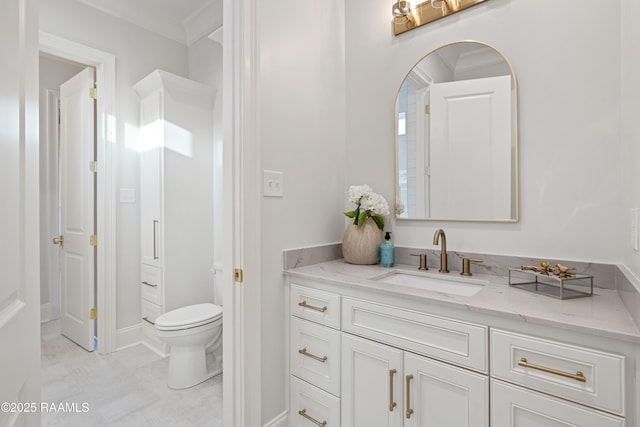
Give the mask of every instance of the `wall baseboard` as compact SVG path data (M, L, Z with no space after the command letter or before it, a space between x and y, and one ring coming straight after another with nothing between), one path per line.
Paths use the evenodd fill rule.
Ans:
M287 427L288 425L288 411L285 410L284 412L280 414L270 421L262 426L265 427Z
M139 325L135 325L123 328L117 330L116 345L116 351L117 351L142 343L142 325L138 324Z
M52 320L52 313L51 315L52 308L50 303L45 303L47 304L41 304L40 317L40 322L43 323L47 322L51 320Z

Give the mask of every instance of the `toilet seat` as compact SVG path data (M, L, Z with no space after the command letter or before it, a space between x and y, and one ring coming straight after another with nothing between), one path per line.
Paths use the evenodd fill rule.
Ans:
M155 325L156 329L164 331L181 330L193 328L214 322L222 317L222 307L209 303L203 303L179 308L168 312L158 317L155 321Z

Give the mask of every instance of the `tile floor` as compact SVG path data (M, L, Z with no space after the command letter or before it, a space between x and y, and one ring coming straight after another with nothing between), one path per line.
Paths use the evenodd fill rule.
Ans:
M79 410L75 413L42 413L42 425L71 427L80 426L121 426L126 427L177 426L181 427L222 426L222 374L188 390L171 390L166 385L168 359L163 359L142 344L106 355L88 352L61 335L58 321L42 324L42 402L75 404ZM84 402L88 405L88 412L82 412Z

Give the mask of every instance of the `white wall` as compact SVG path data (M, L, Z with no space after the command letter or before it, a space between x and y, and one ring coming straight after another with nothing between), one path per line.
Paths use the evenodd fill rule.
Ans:
M103 13L72 0L40 0L40 30L116 55L116 104L117 124L115 160L118 168L116 188L135 188L139 201L139 157L135 148L139 115L139 100L131 86L155 69L159 68L186 77L188 65L187 47ZM117 204L117 279L117 329L140 323L140 291L139 204Z
M640 29L638 25L640 18L640 4L634 0L622 0L621 24L622 38L622 133L624 180L623 192L624 208L622 223L624 227L623 245L624 249L624 263L640 281L640 252L634 251L626 238L630 232L630 223L627 219L631 208L640 208L640 122L638 118L640 114L640 65Z
M389 1L351 0L346 3L346 98L347 184L367 183L392 202L394 197L392 117L395 93L409 68L424 54L440 45L459 40L479 40L495 46L512 62L519 82L521 222L513 224L393 221L395 244L430 247L435 228L445 228L450 249L491 253L610 262L619 262L623 257L622 243L627 241L622 225L627 223L628 213L623 213L620 129L620 2L608 2L606 7L598 0L578 2L494 0L396 37L392 33Z
M212 236L214 245L214 258L211 262L211 267L222 267L222 255L223 245L222 238L224 227L223 221L222 196L223 192L222 181L223 172L222 165L223 124L222 119L222 95L223 91L222 82L222 46L207 37L203 37L188 47L188 78L208 85L215 89L214 112L213 127L214 175L214 210L213 215L214 227L214 236ZM214 303L222 304L221 285L214 289Z
M345 162L344 59L344 2L340 0L305 2L282 0L277 7L264 3L259 11L259 37L260 71L259 77L261 168L284 172L284 198L263 198L261 205L261 230L261 314L262 418L263 424L282 412L288 405L284 391L288 378L285 368L287 346L285 292L282 271L282 249L340 241L344 225L343 205Z

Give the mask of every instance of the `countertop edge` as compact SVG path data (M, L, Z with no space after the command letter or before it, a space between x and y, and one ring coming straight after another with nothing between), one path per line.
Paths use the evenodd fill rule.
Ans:
M529 313L522 314L515 311L511 311L496 307L481 306L468 301L462 301L455 298L443 299L443 294L434 291L422 290L418 296L414 293L400 292L398 290L367 286L367 282L372 281L364 277L332 272L330 276L304 271L305 267L298 269L286 269L282 271L285 276L335 285L340 284L384 295L391 295L408 298L417 298L427 303L454 309L467 311L473 313L486 314L537 325L556 327L560 327L564 329L607 338L612 338L640 345L640 332L633 318L621 300L620 305L625 308L629 323L633 328L635 333L624 332L595 327L591 325L583 325L578 322L572 322L549 319ZM336 260L314 265L321 270L322 266L336 263ZM545 296L526 293L536 298L550 298ZM526 292L522 290L513 289L514 292ZM609 290L608 292L615 292L618 299L617 292ZM510 287L505 285L507 291ZM496 277L496 281L501 278Z

